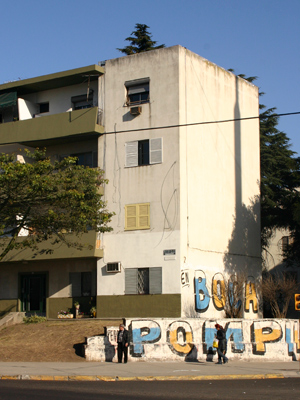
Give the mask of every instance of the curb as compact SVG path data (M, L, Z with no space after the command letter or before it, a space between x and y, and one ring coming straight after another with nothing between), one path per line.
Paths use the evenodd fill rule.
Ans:
M219 380L240 380L244 379L248 380L255 379L257 380L262 379L282 379L286 377L282 374L249 374L247 375L217 375L195 376L151 376L129 377L107 376L92 376L76 375L67 376L31 375L4 375L0 376L0 380L24 380L47 381L102 381L106 382L127 381L196 381Z

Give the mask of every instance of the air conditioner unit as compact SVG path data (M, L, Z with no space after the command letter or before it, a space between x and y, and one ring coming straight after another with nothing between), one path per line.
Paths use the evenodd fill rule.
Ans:
M141 114L142 110L142 107L138 106L134 106L136 107L131 107L130 110L130 114L133 115L137 115Z
M107 263L106 266L106 272L108 273L112 273L121 272L121 262L110 262L112 263Z

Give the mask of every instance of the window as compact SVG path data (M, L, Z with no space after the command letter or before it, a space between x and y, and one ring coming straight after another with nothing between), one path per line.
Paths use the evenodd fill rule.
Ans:
M293 241L293 239L289 236L283 236L278 243L281 250L282 254L284 254L289 250L291 245Z
M147 103L149 102L149 78L142 78L144 79L139 79L125 82L125 86L127 91L127 105L135 105Z
M97 167L97 163L98 153L96 152L87 152L83 153L79 153L71 154L72 157L77 157L76 165L88 166L89 168Z
M151 268L129 268L125 269L125 294L162 294L162 267L153 267Z
M162 163L162 138L153 138L153 139L134 141L125 143L125 167L132 167Z
M75 96L74 95L71 99L72 104L73 102L73 109L76 110L89 108L93 107L93 91L90 91L88 95L86 94Z
M39 106L39 113L45 113L49 112L49 102L45 103L40 103Z
M125 208L125 230L135 230L150 229L150 203L144 203L140 204L136 204L126 205Z
M69 292L70 297L79 297L92 296L96 294L96 289L95 285L96 283L96 271L92 271L94 272L78 272L70 273L69 276L70 290L70 294Z
M97 168L98 164L98 152L96 151L94 152L90 151L92 152L79 153L67 154L59 155L55 156L61 161L65 158L70 156L73 157L77 157L76 164L77 165L81 165L86 166L92 168Z

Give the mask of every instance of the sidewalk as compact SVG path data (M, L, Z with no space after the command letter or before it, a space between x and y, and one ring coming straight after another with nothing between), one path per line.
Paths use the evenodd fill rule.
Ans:
M228 379L264 379L273 378L300 377L300 365L299 361L289 362L259 362L231 361L225 365L217 365L213 362L141 362L130 362L126 364L110 363L88 362L57 363L55 362L0 362L0 379L37 380L90 380L94 381L98 380L109 381L144 380L205 380Z

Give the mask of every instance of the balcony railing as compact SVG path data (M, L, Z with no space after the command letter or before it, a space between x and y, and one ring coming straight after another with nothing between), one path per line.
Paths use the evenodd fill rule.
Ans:
M0 124L0 144L4 144L19 143L34 146L42 144L46 141L59 141L68 137L75 139L81 136L87 138L94 135L98 135L104 132L104 127L98 124L99 116L98 106L91 108L55 114L31 119Z
M53 245L51 239L38 244L36 249L24 248L26 249L14 249L9 252L2 261L3 262L29 261L38 260L52 260L56 259L79 258L94 257L99 258L103 257L103 251L101 248L100 237L98 233L94 231L87 232L78 237L69 233L66 238L69 243L80 243L80 246L72 246L68 247L64 242L60 242ZM19 237L18 242L25 238Z

